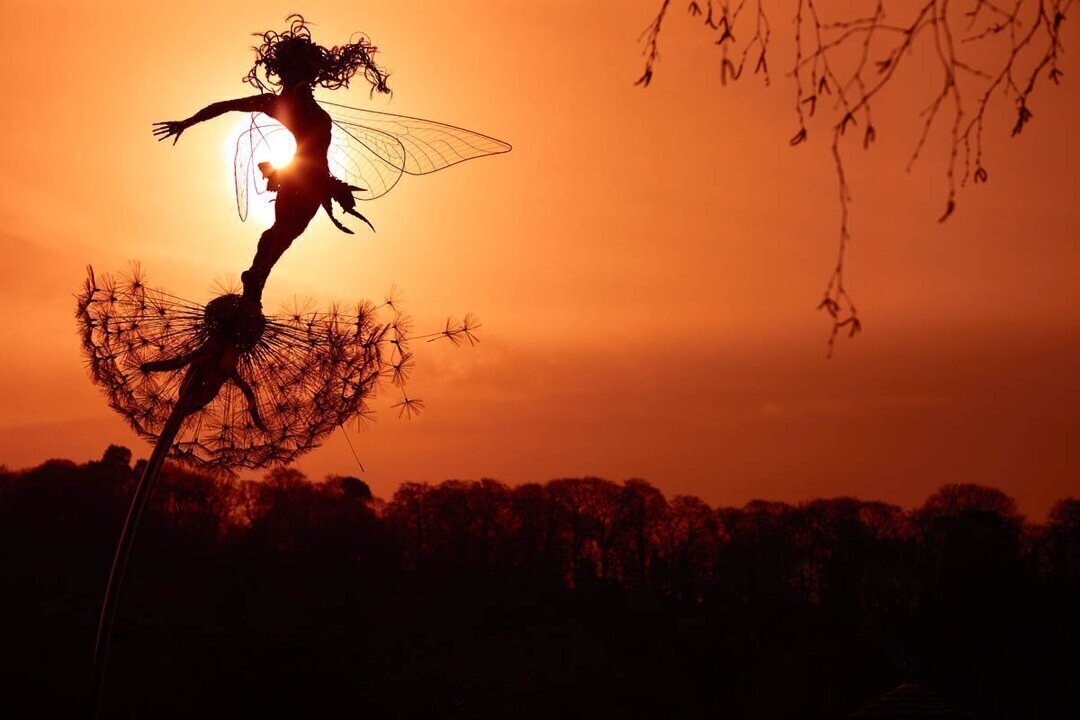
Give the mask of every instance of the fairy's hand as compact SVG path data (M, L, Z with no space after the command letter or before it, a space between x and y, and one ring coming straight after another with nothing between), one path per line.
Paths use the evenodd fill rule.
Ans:
M159 141L172 137L174 146L182 133L189 125L187 121L166 121L164 122L157 122L153 123L154 126L153 133Z

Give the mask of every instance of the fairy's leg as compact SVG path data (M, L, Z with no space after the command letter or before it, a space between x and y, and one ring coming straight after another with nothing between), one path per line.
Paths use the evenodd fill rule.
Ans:
M193 352L178 356L174 358L145 362L140 365L140 370L147 373L177 370L191 363L194 359L199 351L198 349Z
M251 268L242 274L245 297L260 303L263 289L267 278L274 265L291 244L305 229L320 207L318 200L296 193L281 192L275 202L275 223L262 234Z
M248 404L248 411L254 425L261 430L266 432L267 428L260 416L257 399L252 388L238 373L234 372L231 378L244 396Z

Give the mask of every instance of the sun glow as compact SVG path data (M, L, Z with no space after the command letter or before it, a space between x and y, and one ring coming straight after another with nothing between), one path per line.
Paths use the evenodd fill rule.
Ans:
M235 190L235 183L242 182L246 184L247 192L248 216L261 224L271 224L274 218L273 193L266 192L266 184L257 167L260 162L268 162L275 168L285 167L292 159L297 146L292 134L279 123L264 115L257 115L257 128L253 128L251 115L245 115L238 121L233 130L226 138L223 147L226 164L228 185ZM236 179L237 159L251 154L245 177Z

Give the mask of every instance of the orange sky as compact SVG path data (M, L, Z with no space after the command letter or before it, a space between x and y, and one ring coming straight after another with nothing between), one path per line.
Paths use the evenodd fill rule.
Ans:
M711 42L680 15L672 15L655 81L648 91L632 86L641 69L636 39L658 3L490 2L214 3L195 11L149 3L4 3L8 32L0 51L7 86L0 102L0 231L3 358L0 368L0 462L19 468L53 457L95 458L110 441L149 451L111 410L82 370L72 302L87 263L107 272L138 258L151 283L205 303L215 278L235 276L249 264L262 223L237 219L223 143L239 118L223 118L189 130L175 147L153 142L151 121L185 118L209 102L250 93L240 80L251 64L251 31L275 27L295 8L316 23L315 40L333 45L361 28L380 46L395 95L371 100L362 87L334 94L335 101L452 122L514 143L513 153L402 182L391 194L362 208L379 232L343 236L321 215L286 254L266 286L269 307L300 293L327 302L380 296L394 282L403 289L418 327L438 327L446 313L478 312L483 343L469 350L424 346L411 387L428 405L420 419L400 422L384 407L377 424L351 435L375 493L388 497L400 482L491 476L511 483L585 474L648 478L670 495L692 492L715 504L849 494L912 505L945 482L979 482L1003 488L1037 518L1059 497L1080 492L1080 292L1077 113L1075 52L1064 56L1065 83L1036 91L1032 123L1019 138L1008 138L1013 111L1003 106L987 130L988 184L963 191L955 217L939 226L945 190L940 132L910 174L902 169L919 128L912 118L932 92L913 75L881 108L876 148L849 154L854 193L849 284L866 322L866 334L825 360L826 319L814 311L833 260L837 209L824 131L794 150L789 80L778 73L769 89L752 80L721 89ZM358 471L340 432L299 463L311 475ZM775 51L782 59L786 19L774 19Z

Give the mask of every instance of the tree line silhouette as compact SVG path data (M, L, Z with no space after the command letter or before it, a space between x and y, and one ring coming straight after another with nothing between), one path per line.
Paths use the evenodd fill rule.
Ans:
M148 514L115 630L107 714L119 717L323 717L343 711L379 718L476 718L625 717L840 718L903 681L922 682L982 718L1051 717L1080 709L1080 499L1062 499L1043 523L1027 522L1007 494L974 484L945 485L916 509L843 497L792 504L754 500L740 508L713 508L694 496L667 497L646 481L574 477L511 487L493 480L401 485L388 502L375 498L363 480L335 475L315 483L294 469L274 469L259 482L233 480L170 465ZM6 628L1 678L9 708L29 702L39 716L72 717L84 706L97 610L126 503L141 470L128 449L111 446L101 460L81 465L58 459L21 472L0 468L0 604Z

